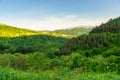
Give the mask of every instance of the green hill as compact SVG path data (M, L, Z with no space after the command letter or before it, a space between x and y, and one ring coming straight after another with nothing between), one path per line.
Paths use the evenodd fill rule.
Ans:
M108 21L108 22L101 25L93 29L90 33L91 34L79 36L75 38L72 39L63 45L60 49L60 51L66 54L69 54L71 52L78 52L83 51L84 54L90 54L92 55L101 54L110 50L110 49L114 49L116 47L119 51L120 45L120 31L119 33L120 29L120 17L118 18L116 18L112 20L112 19Z
M3 24L0 24L0 37L17 37L27 35L35 35L37 32L30 30L17 28L15 27Z
M75 28L61 29L60 30L48 31L39 31L39 34L44 35L55 36L58 37L56 36L63 37L70 38L79 36L83 34L87 34L93 29L91 28L85 28L81 27L77 27Z
M55 51L57 49L68 40L67 38L57 37L42 35L33 35L29 36L24 36L12 38L1 37L0 40L0 53L21 53L23 54L30 53L38 51L39 52L45 52L47 53L51 51Z
M67 41L68 41L68 38L71 38L75 36L76 34L77 36L79 32L81 34L85 33L89 33L87 32L91 30L90 29L84 28L75 28L63 30L51 31L40 31L40 32L24 29L14 27L2 24L0 24L0 29L1 27L0 32L0 53L21 53L25 54L26 53L31 53L36 51L41 52L47 52L45 53L50 52L50 53L54 51L55 51ZM83 31L86 30L88 31Z
M40 33L39 32L25 29L18 28L10 26L4 24L0 24L0 53L23 53L23 54L27 53L31 53L36 51L41 52L46 52L46 53L51 51L55 51L57 49L69 39L66 38L62 38L64 37L60 35L52 35L48 33L44 34ZM53 34L53 32L51 33Z
M120 67L120 17L117 18L113 19L112 19L108 21L108 22L101 25L93 29L90 33L91 34L86 35L82 35L71 39L62 46L60 47L58 51L55 52L55 55L58 56L74 56L74 58L72 62L70 63L72 64L71 67L73 69L78 69L84 73L89 72L95 72L95 74L101 72L103 73L110 72L113 74L114 72L119 74Z
M71 38L75 36L66 34L62 33L59 33L52 31L39 31L38 34L43 35L47 35L56 37L60 37Z
M76 37L76 36L89 33L91 30L91 28L76 28L66 29L51 31L39 31L39 32L31 30L18 28L11 26L3 24L0 24L0 37L16 37L23 36L27 35L25 36L30 35L37 35L35 34L39 35L37 34L42 35L47 35L57 37L64 37L69 38Z
M74 37L79 36L83 34L88 34L92 29L93 28L88 28L84 27L86 28L82 27L77 27L75 28L64 29L52 31L56 33L69 35L74 36Z
M91 33L98 33L109 32L116 33L114 32L119 32L120 30L120 17L114 19L110 19L109 21L104 24L103 23L99 26L93 29L92 29Z

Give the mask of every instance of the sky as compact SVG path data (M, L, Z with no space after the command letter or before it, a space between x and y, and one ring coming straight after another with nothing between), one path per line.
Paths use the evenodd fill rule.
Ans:
M114 18L120 16L120 0L0 0L0 23L6 24L18 27L23 28L34 30L51 30L62 29L79 26L95 26L100 25L103 21L103 23L107 21L111 18Z

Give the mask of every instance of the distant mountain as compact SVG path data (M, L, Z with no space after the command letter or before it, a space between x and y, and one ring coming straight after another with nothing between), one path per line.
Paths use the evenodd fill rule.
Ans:
M38 31L40 32L36 31L25 29L18 28L11 26L3 24L0 24L0 37L17 37L21 36L34 35L46 35L58 37L63 37L70 38L78 36L84 34L88 34L91 30L91 28L84 28L78 27L76 28L64 29L52 31Z
M37 32L30 30L17 28L15 27L3 24L0 24L0 37L15 37L29 35L35 35Z
M42 35L47 35L51 36L60 37L70 38L75 37L73 35L63 34L64 33L59 33L52 31L39 31L39 34Z
M61 34L70 35L75 37L78 36L82 35L83 34L88 34L92 29L93 28L80 27L74 27L76 28L71 28L58 30L52 31L59 34Z
M39 34L52 36L56 36L70 38L79 36L83 34L87 34L93 29L91 28L86 28L80 27L77 27L73 28L63 29L51 31L39 31Z

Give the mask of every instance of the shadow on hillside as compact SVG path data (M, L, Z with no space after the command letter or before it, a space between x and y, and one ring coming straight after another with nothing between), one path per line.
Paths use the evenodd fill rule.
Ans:
M35 51L44 52L55 51L57 49L61 46L67 41L69 40L66 38L60 37L56 37L44 35L31 35L29 36L16 37L12 38L4 37L0 37L0 53L23 53L23 54L28 53L37 52Z

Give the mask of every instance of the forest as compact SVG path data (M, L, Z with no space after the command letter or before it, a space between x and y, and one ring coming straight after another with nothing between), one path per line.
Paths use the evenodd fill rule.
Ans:
M14 27L2 24L0 24L0 80L120 80L120 27L120 17L118 17L114 19L111 19L107 22L93 28L94 29L88 28L77 28L60 30L50 31L34 31L25 29L21 29Z

